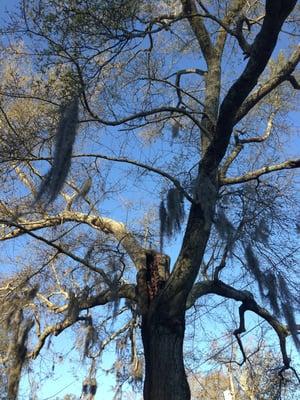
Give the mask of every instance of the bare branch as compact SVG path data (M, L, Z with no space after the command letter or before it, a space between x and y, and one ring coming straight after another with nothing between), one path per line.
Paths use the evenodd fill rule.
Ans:
M271 133L273 125L273 122L275 115L274 111L270 116L268 121L266 130L262 136L257 136L247 139L243 139L239 138L238 133L240 131L236 131L234 134L236 144L230 155L228 156L219 172L219 182L223 182L226 177L227 172L231 165L238 156L243 149L244 144L257 143L263 142L268 139Z
M219 181L220 181L224 180L229 168L230 168L231 165L238 156L243 149L243 146L238 140L236 145L229 156L227 158L221 168L219 174Z
M12 232L12 235L7 235L2 238L0 240L7 240L8 238L7 236L10 238L19 236L25 233L34 238L46 244L51 247L55 248L57 250L61 253L66 255L75 261L76 261L83 265L89 269L101 275L105 283L110 287L111 285L111 281L105 272L101 269L93 265L88 262L83 258L77 256L69 251L65 249L61 246L47 239L32 232L32 230L36 230L44 227L42 226L37 227L37 224L35 224L35 227L31 229L28 229L21 224L11 221L4 220L0 220L0 222L17 228L17 230ZM48 226L55 226L53 225L45 225Z
M270 116L268 120L267 127L263 135L262 136L258 136L246 139L244 139L238 138L238 142L242 144L257 143L263 142L267 140L270 136L273 126L274 116L275 118L275 114L273 111Z
M35 186L32 181L31 181L23 170L15 163L13 163L13 166L20 180L30 191L35 197L36 193L36 189Z
M219 280L220 274L222 270L226 267L226 261L229 249L229 243L226 244L228 245L226 245L223 253L222 258L219 265L215 268L214 275L214 280L217 281Z
M67 315L64 320L54 325L46 327L43 332L39 335L38 342L33 350L28 354L27 358L35 359L37 357L45 343L46 339L51 335L57 336L69 327L75 324L76 322L81 321L86 319L86 317L79 316L80 311L95 307L100 305L104 305L112 301L115 301L116 297L121 298L128 298L135 301L135 286L133 285L125 284L120 286L117 290L117 292L113 292L109 290L106 290L97 294L97 295L86 298L82 298L78 297L76 299L78 303L77 315ZM68 305L62 310L54 310L57 312L61 312L67 309Z
M240 46L244 53L248 56L250 55L251 47L247 42L243 34L243 23L248 20L241 14L236 24L236 28L234 29L230 28L230 25L236 15L239 15L243 7L246 3L245 0L235 0L230 4L229 9L227 14L223 20L210 13L206 6L202 3L204 2L198 0L199 5L203 9L205 13L202 17L208 18L217 23L223 28L218 37L216 43L216 48L219 53L222 51L225 43L227 33L236 38Z
M114 332L103 340L101 343L101 345L99 351L95 354L93 354L93 357L99 357L104 349L114 340L123 333L127 331L132 325L134 321L134 318L132 318L119 329Z
M87 110L93 119L80 120L81 123L86 122L98 122L104 125L109 126L118 126L123 124L137 119L141 119L153 115L163 113L169 113L171 114L176 113L181 114L185 116L191 120L201 129L201 124L199 120L193 116L193 114L183 108L173 107L162 107L153 109L148 111L144 111L138 112L118 120L105 120L99 117L96 113L92 111L88 104L89 103L85 103Z
M216 43L216 49L219 54L222 54L226 40L227 35L228 33L234 36L235 36L235 32L229 28L231 24L232 23L237 15L239 15L243 8L246 2L245 0L232 0L230 4L229 5L228 11L222 21L217 21L220 25L222 29L217 38Z
M190 308L194 303L197 298L207 294L216 294L220 296L242 302L242 307L240 310L240 326L235 332L236 335L246 331L244 321L244 313L249 310L255 313L268 322L275 331L279 339L282 356L285 367L289 368L290 364L290 360L287 354L286 343L286 338L290 333L286 326L282 324L271 314L264 308L258 305L251 292L236 289L230 286L219 280L217 281L205 281L195 284L187 304L187 308Z
M125 249L138 269L143 268L145 264L145 250L137 241L132 233L128 231L124 224L109 218L101 217L94 215L87 215L79 212L67 210L55 216L49 216L44 219L36 221L26 221L18 223L11 220L1 218L0 222L9 226L13 226L17 228L8 234L0 237L0 241L8 240L17 237L26 233L33 235L32 232L43 228L61 225L66 222L78 222L86 224L95 229L98 229L107 234L113 235L116 239ZM82 258L76 260L82 263ZM54 244L49 242L53 248ZM84 265L88 266L85 261Z
M72 156L73 158L80 157L89 157L98 158L102 159L121 163L125 163L133 165L155 173L167 179L174 184L174 185L184 196L188 201L192 202L194 201L192 197L188 194L177 179L168 173L158 168L152 166L148 164L142 163L136 160L129 159L125 157L115 157L94 153L96 154L76 154Z
M250 181L258 178L263 175L273 172L281 170L289 169L300 168L300 159L297 159L293 160L288 160L284 162L277 164L263 167L254 171L249 172L243 175L237 177L233 177L221 178L220 180L220 184L223 185L228 185L242 183Z

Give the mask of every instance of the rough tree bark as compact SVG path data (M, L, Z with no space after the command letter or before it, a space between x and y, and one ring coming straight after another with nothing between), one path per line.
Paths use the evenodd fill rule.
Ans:
M151 400L155 399L160 400L164 399L183 400L190 400L190 391L185 372L183 360L183 345L185 325L185 317L184 312L180 315L169 318L162 312L158 311L150 316L144 316L142 324L142 336L144 349L145 365L144 400Z
M159 399L189 400L190 396L190 392L184 367L183 356L183 346L185 326L185 313L183 309L178 308L173 312L168 303L164 303L161 296L166 282L169 277L169 257L161 254L151 251L146 253L146 269L143 284L146 289L146 295L144 299L147 303L144 308L141 331L144 350L145 364L144 400Z

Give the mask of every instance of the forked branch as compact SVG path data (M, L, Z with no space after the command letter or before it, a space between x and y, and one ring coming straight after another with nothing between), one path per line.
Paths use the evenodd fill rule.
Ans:
M210 294L214 294L233 300L242 302L239 312L240 312L240 321L239 328L234 331L235 336L238 337L241 333L246 332L244 315L246 311L251 311L253 312L265 320L275 331L279 339L280 347L283 359L284 367L289 369L290 365L290 360L287 354L286 343L286 339L290 332L288 328L277 320L271 313L257 303L252 293L244 290L239 290L219 280L205 281L195 284L187 303L187 308L190 308L194 304L196 300L204 295Z

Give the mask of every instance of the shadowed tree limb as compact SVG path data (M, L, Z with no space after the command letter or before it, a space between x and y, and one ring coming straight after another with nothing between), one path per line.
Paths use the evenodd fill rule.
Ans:
M215 135L202 160L202 167L207 171L214 171L219 165L226 152L227 147L231 136L233 127L239 119L240 112L243 103L256 85L260 76L264 70L276 45L281 28L285 20L296 4L296 0L291 0L285 1L281 0L273 1L268 0L266 3L266 14L260 31L257 35L253 43L249 60L244 70L240 76L230 88L221 105ZM250 107L247 112L242 115L243 116L252 108Z
M215 294L230 299L242 302L239 310L240 316L240 324L238 329L233 332L236 336L246 331L245 324L244 315L246 311L252 311L269 323L276 333L279 339L280 346L284 365L286 368L290 368L290 360L287 354L286 343L286 339L290 332L286 326L282 324L270 313L263 307L259 306L251 292L244 290L239 290L232 287L219 280L217 281L204 281L195 284L186 305L187 309L193 306L196 300L204 295L211 294Z
M289 59L275 76L271 78L262 84L260 88L255 91L250 95L246 99L241 106L237 112L235 117L234 124L237 124L255 105L283 82L288 81L292 84L295 89L299 89L300 86L292 74L300 60L300 45L294 51Z
M272 327L275 331L279 339L280 347L282 355L284 366L286 369L290 368L290 359L287 354L286 343L286 338L289 334L287 327L278 322L276 318L270 314L267 310L259 306L254 299L251 293L249 293L249 299L242 300L242 304L239 308L239 312L240 322L239 326L234 332L234 334L237 339L240 348L245 360L245 354L240 337L240 334L246 332L245 321L245 311L252 311L266 320Z
M170 277L161 295L161 301L164 305L171 298L170 306L171 312L184 307L189 292L197 276L204 253L211 229L213 215L217 198L217 192L219 187L217 170L226 152L232 133L236 116L242 104L256 85L260 76L264 70L276 45L281 28L285 20L296 5L296 0L280 0L274 1L266 0L266 13L262 26L253 43L248 63L238 79L230 88L221 105L217 124L212 134L212 138L207 147L203 147L204 153L199 169L196 191L198 204L192 204L181 249ZM201 31L199 39L204 40L206 55L211 62L211 43L207 41L205 31ZM183 5L186 9L187 14L194 13L195 3L190 1L183 1ZM212 101L208 106L214 108L217 103ZM208 65L208 78L210 75L210 65ZM212 92L207 92L208 99ZM210 90L216 91L216 86Z
M293 75L290 75L287 79L291 84L294 88L295 89L300 90L300 85L296 79Z
M214 55L215 51L208 32L203 21L203 17L198 15L197 8L194 0L181 0L183 11L186 15L193 31L199 44L207 64L209 64L211 59Z

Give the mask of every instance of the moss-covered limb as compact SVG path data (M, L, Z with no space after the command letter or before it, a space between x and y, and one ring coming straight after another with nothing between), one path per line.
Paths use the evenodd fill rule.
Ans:
M136 300L136 293L134 285L125 284L120 286L116 294L109 290L106 290L93 296L80 296L76 298L77 306L75 312L65 313L65 316L63 320L53 325L46 326L40 334L37 343L33 349L28 353L27 358L34 359L38 356L45 343L47 338L52 335L57 336L71 326L80 321L85 321L86 317L80 315L80 312L95 307L108 304L109 303L115 301L116 295L119 298L125 298L134 301ZM64 310L70 309L70 304L68 303ZM57 309L53 312L57 313L62 311ZM52 312L53 307L48 307Z

